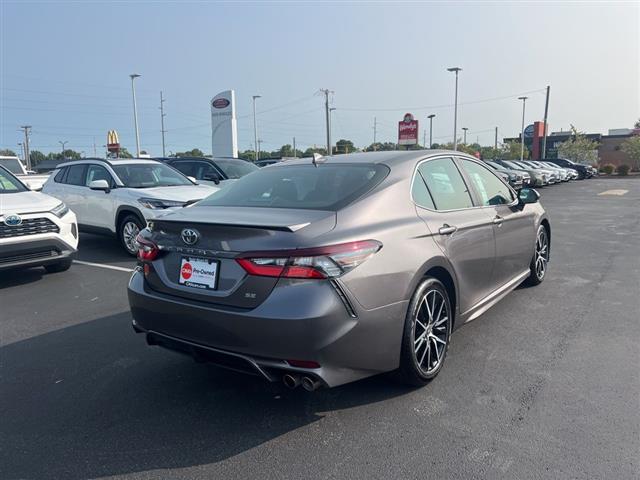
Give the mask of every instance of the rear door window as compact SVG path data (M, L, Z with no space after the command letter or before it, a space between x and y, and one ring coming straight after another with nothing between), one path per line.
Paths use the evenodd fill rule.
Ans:
M86 165L75 165L68 167L68 171L65 183L72 185L84 186L85 174Z
M472 200L467 187L452 158L441 158L427 161L421 164L418 169L425 181L437 210L450 210L468 208L473 206Z
M420 172L416 171L412 185L412 189L411 191L414 202L421 207L433 210L435 210L435 206L426 185L424 180Z

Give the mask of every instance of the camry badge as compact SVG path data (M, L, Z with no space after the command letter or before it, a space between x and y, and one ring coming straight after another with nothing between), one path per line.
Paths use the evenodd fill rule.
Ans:
M181 233L181 237L184 243L188 245L193 245L197 243L199 239L200 235L198 231L194 229L186 228L184 229L183 229Z

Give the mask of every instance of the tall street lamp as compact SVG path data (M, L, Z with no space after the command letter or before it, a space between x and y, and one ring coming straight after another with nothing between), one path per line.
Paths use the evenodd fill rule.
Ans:
M454 128L453 149L457 151L457 115L458 93L458 75L462 68L458 67L451 67L446 70L450 72L455 72L455 92L454 115Z
M463 142L466 146L467 142L467 135L468 127L462 127L462 129L464 133L463 140Z
M58 143L60 143L62 147L61 153L64 158L65 146L68 142L69 141L58 141Z
M522 109L522 116L521 137L521 153L520 160L522 161L524 158L524 141L525 119L525 112L526 100L529 98L525 96L521 96L523 97L518 97L519 100L522 100L523 104Z
M137 114L137 110L135 89L134 80L142 75L133 73L129 75L131 79L132 91L133 105L134 121L136 144L136 157L140 158L140 147L139 132Z
M336 110L336 108L335 107L331 107L330 109L329 107L329 139L330 151L326 154L331 155L333 154L332 149L333 149L332 140L332 112ZM337 150L337 144L336 147L336 153L340 153Z
M429 135L429 149L431 149L433 145L432 138L432 134L433 118L437 115L433 114L429 114L427 118L428 118L430 122Z
M253 108L253 112L254 134L254 138L255 156L254 154L255 161L259 160L259 147L257 131L256 108L256 99L261 98L261 95L254 95L252 96Z

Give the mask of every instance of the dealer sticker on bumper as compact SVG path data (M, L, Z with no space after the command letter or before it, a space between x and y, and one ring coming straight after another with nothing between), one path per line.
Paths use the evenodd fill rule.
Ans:
M204 258L183 257L181 263L179 279L179 283L186 286L203 289L216 289L217 276L218 272L218 261Z

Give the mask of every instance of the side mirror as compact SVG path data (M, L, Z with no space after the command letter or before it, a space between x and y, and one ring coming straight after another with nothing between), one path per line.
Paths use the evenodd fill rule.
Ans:
M90 182L89 187L91 190L95 190L104 191L105 193L109 193L110 191L110 186L107 180L101 179L99 180L94 180Z
M220 176L216 173L209 173L203 175L203 180L212 181L213 181L216 185L220 183Z
M536 203L539 201L540 195L536 189L530 188L522 188L518 194L519 203L522 205Z
M188 179L192 182L197 185L198 183L196 178L192 176L187 176Z

